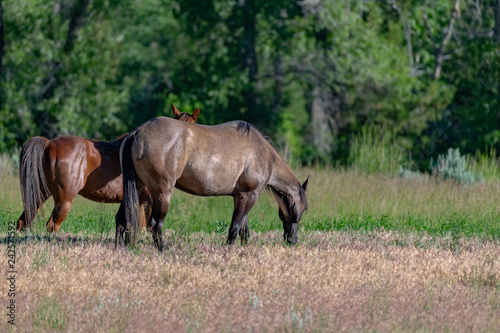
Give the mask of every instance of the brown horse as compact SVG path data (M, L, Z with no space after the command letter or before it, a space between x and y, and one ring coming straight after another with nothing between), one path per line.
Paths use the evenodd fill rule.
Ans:
M123 176L124 196L116 217L116 245L127 244L131 239L135 239L138 221L137 205L142 188L146 186L151 192L153 201L152 214L149 225L155 245L161 252L163 248L162 229L164 220L169 208L171 195L174 187L191 194L202 196L232 196L234 201L234 210L227 240L232 245L239 233L243 244L248 240L248 213L267 185L274 194L279 206L279 216L283 223L285 241L291 244L297 243L298 224L307 205L306 195L307 179L302 186L294 174L275 150L254 127L242 121L230 122L215 126L208 126L184 123L175 123L172 119L160 117L146 122L128 135L123 142L120 153Z
M47 224L48 231L58 231L62 223L66 219L73 201L78 194L92 201L107 203L120 203L123 193L119 154L120 146L127 135L123 135L120 139L108 142L104 141L90 140L75 136L62 136L51 140L41 137L34 137L28 140L21 150L19 174L24 210L17 223L17 228L21 230L30 227L39 209L48 198L52 195L54 199L54 208ZM141 209L145 215L141 224L145 225L151 214L152 199L148 190L144 188L141 192L139 198ZM194 110L193 115L186 113L181 113L172 103L172 108L175 118L190 123L194 123L199 115L199 109Z

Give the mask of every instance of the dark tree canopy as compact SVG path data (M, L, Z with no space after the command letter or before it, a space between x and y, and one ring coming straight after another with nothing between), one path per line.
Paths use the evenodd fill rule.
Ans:
M214 124L237 119L248 121L272 138L286 153L303 162L346 161L352 138L366 125L380 125L394 133L399 144L410 151L420 165L426 165L429 158L454 146L469 154L500 146L500 0L459 1L455 0L283 1L242 0L196 1L149 0L138 1L66 0L50 1L2 0L0 4L0 152L12 152L35 134L51 137L69 133L96 139L113 139L154 116L169 115L173 101L183 111L201 110L200 123Z

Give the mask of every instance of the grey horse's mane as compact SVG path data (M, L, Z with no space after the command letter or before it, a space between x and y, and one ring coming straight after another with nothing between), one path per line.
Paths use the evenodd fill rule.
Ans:
M268 135L265 134L251 124L244 121L237 121L237 131L245 135L250 135L251 130L254 130L264 138L267 142L275 151L279 155L278 151L277 146Z

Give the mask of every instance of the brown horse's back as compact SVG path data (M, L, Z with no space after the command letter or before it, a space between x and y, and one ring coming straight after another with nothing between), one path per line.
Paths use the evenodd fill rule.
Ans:
M76 196L85 184L88 173L87 168L95 169L98 165L95 154L93 154L88 140L74 136L63 136L50 140L45 153L46 157L44 160L44 169L49 188L52 194L56 196L61 192Z
M136 172L147 187L161 186L162 181L167 182L175 181L175 186L179 189L189 193L203 196L224 195L233 195L238 192L253 190L263 191L272 173L270 162L273 156L268 143L254 128L243 122L231 122L216 126L208 126L176 122L170 118L155 118L139 128L136 134L136 140L132 147L132 155Z
M94 152L96 157L93 161L99 165L88 174L86 184L79 194L90 200L109 203L120 203L123 194L122 183L122 176L120 166L119 153L120 145L124 138L123 137L117 140L109 142L99 141L92 141L90 150Z
M119 161L119 149L122 139L108 142L88 140L77 136L62 136L49 141L44 167L45 174L51 193L57 196L63 196L75 197L79 194L88 199L98 202L119 203L122 197L122 183Z

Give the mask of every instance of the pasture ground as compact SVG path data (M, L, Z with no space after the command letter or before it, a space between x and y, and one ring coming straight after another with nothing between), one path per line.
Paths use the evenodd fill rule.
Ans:
M312 174L308 190L309 208L301 223L298 246L288 247L282 241L282 231L277 215L277 206L269 196L263 194L250 214L251 241L247 247L224 245L232 209L231 198L200 198L175 192L164 235L167 250L159 255L153 247L150 236L144 232L138 244L128 249L114 250L114 217L117 205L96 204L79 198L58 235L47 235L43 230L43 223L38 223L32 232L19 236L16 246L16 330L21 332L52 331L84 331L114 332L142 330L204 332L247 331L289 332L312 331L451 331L498 332L500 328L500 185L496 182L462 186L451 183L437 183L431 179L407 180L324 170L301 169L297 172L300 180ZM0 240L5 244L8 221L15 221L22 211L17 180L12 176L2 176L0 180ZM0 293L2 308L9 302L7 281ZM14 330L4 314L0 323L0 331L7 332ZM5 252L1 271L7 276L7 256ZM52 205L48 202L45 213L49 214Z

